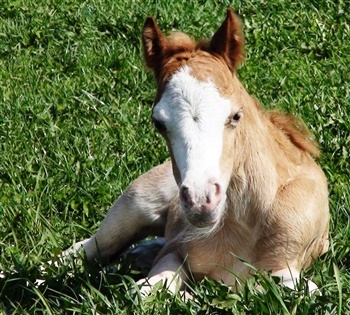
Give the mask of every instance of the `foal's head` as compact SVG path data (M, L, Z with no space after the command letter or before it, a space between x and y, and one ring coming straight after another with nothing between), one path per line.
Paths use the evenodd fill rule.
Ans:
M231 10L228 10L226 19L209 42L194 43L187 35L180 33L174 33L168 37L162 33L153 18L147 18L143 31L143 41L146 64L154 71L158 87L152 118L156 127L166 140L172 160L174 175L179 187L181 205L188 220L193 225L199 227L213 226L219 222L225 209L226 190L230 180L233 166L232 155L236 130L243 120L245 92L234 73L237 63L242 59L243 45L240 22Z

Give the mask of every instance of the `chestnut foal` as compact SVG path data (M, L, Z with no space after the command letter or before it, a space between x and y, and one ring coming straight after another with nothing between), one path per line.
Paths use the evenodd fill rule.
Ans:
M153 18L147 18L143 30L143 42L146 65L154 71L157 89L152 118L155 126L165 139L172 160L154 168L134 181L116 202L107 215L97 233L90 238L75 245L75 249L82 245L89 260L101 259L107 263L133 243L150 235L165 235L166 242L147 278L142 290L146 294L154 284L162 279L173 293L181 288L188 277L198 280L208 277L236 287L239 279L243 279L254 272L249 265L281 277L283 284L293 288L298 281L301 269L308 267L312 261L328 249L328 228L329 216L327 182L323 172L309 154L318 156L318 150L310 139L310 135L300 120L275 112L264 111L253 97L249 95L240 82L235 71L237 64L242 60L243 40L240 21L229 8L225 20L209 41L196 43L185 34L176 32L167 37L162 33ZM309 281L310 291L317 288L313 282Z

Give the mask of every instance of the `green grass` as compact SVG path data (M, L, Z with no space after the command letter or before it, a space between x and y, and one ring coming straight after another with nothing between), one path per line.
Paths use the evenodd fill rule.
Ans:
M0 2L0 268L7 276L0 279L0 313L7 314L341 314L350 314L350 178L349 174L350 160L350 19L348 1L234 1L149 1L93 0L89 1L69 0L19 0ZM158 290L143 303L137 302L129 292L137 275L130 270L127 261L121 264L116 274L88 265L83 259L55 267L47 264L47 260L55 260L62 250L94 233L113 202L132 180L145 171L167 159L168 155L163 140L153 131L150 115L155 89L152 74L143 68L140 34L145 16L156 16L161 28L166 31L177 29L187 32L197 39L210 36L223 20L226 7L232 7L242 17L246 41L246 60L239 71L243 84L268 108L281 108L302 117L318 139L322 153L320 161L329 181L331 216L331 249L304 273L320 286L322 296L309 296L302 290L294 292L276 285L273 280L259 275L246 282L241 293L233 293L224 285L207 280L193 287L194 300L185 302L163 290ZM264 295L254 288L258 281L267 291ZM38 287L34 285L35 279L45 279L46 283ZM46 265L46 273L39 268Z

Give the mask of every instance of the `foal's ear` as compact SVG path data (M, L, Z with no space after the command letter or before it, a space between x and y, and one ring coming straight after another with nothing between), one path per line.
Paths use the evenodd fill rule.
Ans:
M166 36L162 33L153 17L148 17L146 20L143 28L142 37L143 46L146 65L151 69L156 70L160 63L165 53L166 48L167 44L167 40Z
M234 13L231 9L227 9L227 14L226 18L222 24L213 36L209 44L210 50L222 56L232 72L239 62L243 60L243 35L241 27L241 21Z

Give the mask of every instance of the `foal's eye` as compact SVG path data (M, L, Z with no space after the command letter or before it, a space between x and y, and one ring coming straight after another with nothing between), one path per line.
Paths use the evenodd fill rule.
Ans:
M226 123L226 125L229 125L235 127L239 121L242 115L242 108L240 109L235 113L230 115L227 120Z
M240 119L241 115L241 113L239 112L235 114L232 118L234 121L238 121Z
M154 119L153 118L153 123L155 127L159 133L164 133L166 130L166 128L164 124L158 120Z

